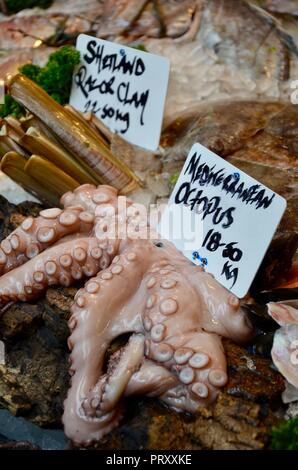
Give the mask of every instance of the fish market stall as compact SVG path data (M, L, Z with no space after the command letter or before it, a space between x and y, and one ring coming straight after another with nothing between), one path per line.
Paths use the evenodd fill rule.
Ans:
M298 289L297 273L298 131L298 6L296 1L262 0L160 0L154 1L78 0L3 0L0 7L0 449L62 450L66 449L127 450L298 450ZM186 248L189 233L185 228L189 220L200 225L188 230L201 237ZM172 206L175 216L162 225ZM181 234L177 237L165 231L170 226Z

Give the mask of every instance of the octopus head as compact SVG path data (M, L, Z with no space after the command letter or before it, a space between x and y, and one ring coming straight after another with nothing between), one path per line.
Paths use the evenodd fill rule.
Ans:
M169 263L171 263L177 267L180 266L188 266L192 263L179 251L173 243L167 240L163 239L156 238L152 243L155 252L158 257L167 259Z

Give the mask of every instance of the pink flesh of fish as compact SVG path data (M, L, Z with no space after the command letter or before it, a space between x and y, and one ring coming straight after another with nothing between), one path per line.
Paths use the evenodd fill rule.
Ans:
M297 309L287 305L278 303L268 303L268 312L270 316L282 326L275 334L273 346L271 353L273 362L277 368L290 384L291 384L298 389L298 311Z

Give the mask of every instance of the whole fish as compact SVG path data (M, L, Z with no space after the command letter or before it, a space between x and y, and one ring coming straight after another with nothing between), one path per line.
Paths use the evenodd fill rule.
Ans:
M106 0L104 4L104 14L102 23L99 27L98 32L99 37L107 36L112 37L115 35L127 35L130 39L143 37L178 37L184 34L191 26L194 14L198 3L194 0L159 0L155 1L141 0L120 0Z
M196 7L191 25L187 32L175 39L165 38L158 39L146 37L143 41L148 51L169 57L171 64L171 75L165 113L167 117L190 107L194 101L217 100L224 98L261 98L265 97L278 98L289 100L292 94L291 83L298 75L298 50L293 38L283 30L277 20L263 10L243 0L209 0L208 2L196 1Z
M273 13L284 13L294 15L294 16L298 16L298 2L295 0L255 0L257 1L253 3L256 3L262 7L263 8Z
M104 0L100 2L89 0L83 3L58 0L47 10L25 10L14 16L0 18L0 49L6 61L8 52L45 46L55 47L65 43L74 43L78 34L82 32L104 38L131 44L143 44L148 51L168 57L171 62L171 76L165 113L166 117L188 108L195 101L216 100L229 97L252 98L267 97L289 99L291 95L291 83L298 75L298 51L293 38L282 29L280 23L264 10L244 0L120 0Z

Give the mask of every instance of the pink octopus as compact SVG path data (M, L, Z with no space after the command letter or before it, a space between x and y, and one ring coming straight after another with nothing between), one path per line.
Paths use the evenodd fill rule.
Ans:
M90 278L82 289L78 290L71 311L69 326L71 333L69 338L71 386L64 404L63 421L66 435L75 443L85 445L100 439L117 425L122 415L123 397L138 394L157 397L176 411L195 412L199 406L208 405L216 399L220 388L227 383L226 360L221 340L221 335L243 343L251 337L252 328L240 306L240 301L201 268L190 262L169 241L138 238L112 236L110 228L116 221L122 227L131 222L138 226L147 226L131 200L124 216L119 209L117 192L113 187L84 185L62 197L61 202L64 209L54 208L41 211L36 219L29 217L7 238L1 242L0 257L0 304L2 308L14 301L29 301L40 295L48 286L59 285L68 286L83 278ZM112 342L123 333L131 334L127 344L111 356L106 370L104 370L105 353Z

